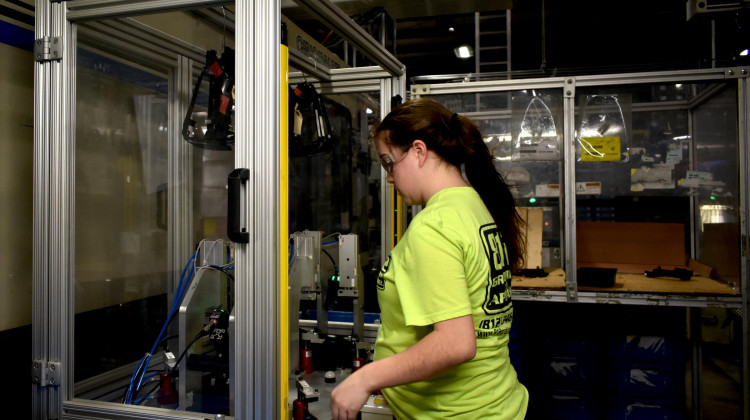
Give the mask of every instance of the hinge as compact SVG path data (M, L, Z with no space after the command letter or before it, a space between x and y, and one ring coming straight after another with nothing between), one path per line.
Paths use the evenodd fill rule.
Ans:
M34 360L32 363L32 382L41 386L58 386L61 381L61 364L58 362L50 362L43 360Z
M37 62L53 61L62 59L62 37L43 37L35 40L34 49L34 57Z

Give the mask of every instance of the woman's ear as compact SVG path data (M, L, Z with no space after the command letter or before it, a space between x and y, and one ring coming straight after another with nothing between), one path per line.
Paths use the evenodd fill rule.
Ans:
M428 150L424 141L418 139L414 140L411 147L414 149L414 152L418 158L419 166L422 166L427 159L427 154Z

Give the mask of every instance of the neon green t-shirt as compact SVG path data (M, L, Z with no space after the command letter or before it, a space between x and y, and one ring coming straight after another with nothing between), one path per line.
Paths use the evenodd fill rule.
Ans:
M443 189L432 197L421 212L417 214L381 269L377 284L382 323L375 346L375 361L406 350L430 333L435 323L471 314L473 318L477 343L476 356L471 360L443 372L428 380L385 389L383 393L398 419L489 418L500 420L524 418L528 403L528 391L518 380L515 370L510 363L508 345L513 312L510 281L511 275L506 248L490 214L476 191L471 186Z

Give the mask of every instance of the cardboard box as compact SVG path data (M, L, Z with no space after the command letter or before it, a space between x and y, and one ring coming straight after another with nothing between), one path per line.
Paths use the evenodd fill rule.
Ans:
M677 267L685 268L688 258L685 248L685 228L683 224L669 223L607 222L578 222L576 231L577 237L577 267L594 267L617 268L620 273L642 273L660 266L666 269Z
M542 245L543 223L543 208L530 208L520 207L516 209L524 221L523 234L526 242L524 264L522 268L527 269L543 268L542 259Z

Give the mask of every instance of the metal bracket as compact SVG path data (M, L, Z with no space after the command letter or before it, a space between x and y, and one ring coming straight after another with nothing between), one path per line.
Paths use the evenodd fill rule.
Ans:
M574 77L569 77L565 79L564 92L564 98L575 98L575 88L576 86Z
M738 78L747 77L750 72L750 67L734 67L732 68L727 68L725 71L725 77L728 78Z
M35 61L40 62L62 60L62 37L43 37L35 40L34 49L34 55Z
M356 298L359 296L357 288L342 288L338 290L338 295L344 297L349 297Z
M578 301L578 293L577 284L572 282L570 283L566 282L566 291L567 301L571 303L579 302Z
M58 386L61 382L62 368L60 362L50 362L43 360L34 360L32 363L32 382L41 386Z
M411 88L411 94L414 95L429 94L430 92L430 85L426 84L428 85L412 85Z

